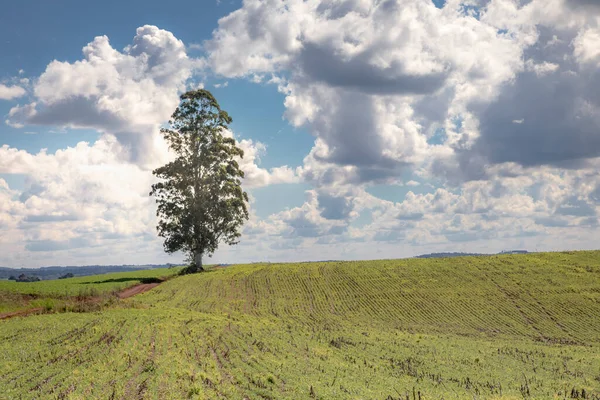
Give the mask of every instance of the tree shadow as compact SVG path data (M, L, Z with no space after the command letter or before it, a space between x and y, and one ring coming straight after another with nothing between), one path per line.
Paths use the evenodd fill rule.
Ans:
M155 283L159 283L163 282L163 279L157 278L151 277L153 278L145 278L127 277L123 277L125 278L109 279L89 282L85 282L79 283L84 285L93 284L111 283L137 281L143 284Z

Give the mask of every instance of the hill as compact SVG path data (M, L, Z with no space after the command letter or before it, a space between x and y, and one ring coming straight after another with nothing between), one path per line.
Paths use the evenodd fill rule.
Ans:
M456 257L477 256L489 256L493 254L479 253L455 252L441 252L439 253L430 253L416 256L413 258L447 258ZM506 250L496 254L528 254L529 252L525 250Z
M474 257L319 263L237 265L170 280L147 293L122 302L100 313L44 315L0 322L0 392L9 398L120 398L178 399L185 398L293 399L304 398L339 399L429 399L454 398L503 399L600 398L600 251Z
M488 256L491 254L476 253L454 252L444 252L440 253L431 253L419 255L414 257L415 258L446 258L456 257L479 256Z

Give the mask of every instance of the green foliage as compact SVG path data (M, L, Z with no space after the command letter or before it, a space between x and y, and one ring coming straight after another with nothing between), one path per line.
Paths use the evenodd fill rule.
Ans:
M237 147L235 139L224 135L231 120L230 116L220 108L215 98L206 90L189 91L181 96L181 103L172 116L168 129L161 130L171 150L176 154L175 160L153 171L160 181L152 186L151 195L155 196L158 205L157 214L160 218L157 228L159 236L164 238L164 250L169 253L180 251L187 253L194 264L196 270L202 270L201 260L203 255L212 255L221 241L230 245L236 244L240 235L240 228L248 216L247 205L248 197L241 187L241 179L245 176L235 158L243 158L243 151Z
M41 398L250 399L419 399L529 399L600 398L600 251L469 258L286 264L243 265L211 270L207 273L175 278L128 302L138 308L109 309L100 313L44 315L0 322L0 397L31 399Z
M10 279L9 277L9 280L13 280L17 282L36 282L40 281L40 278L36 276L29 276L25 274L20 274L19 276L14 279Z

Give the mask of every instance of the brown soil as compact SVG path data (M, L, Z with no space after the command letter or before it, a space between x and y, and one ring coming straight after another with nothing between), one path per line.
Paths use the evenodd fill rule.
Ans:
M119 292L118 296L121 300L122 299L128 298L148 291L159 285L161 283L150 283L146 284L141 284L127 288Z
M21 316L25 316L43 311L43 308L39 307L41 308L36 308L17 311L5 313L0 314L0 320L4 319L8 319L14 317Z

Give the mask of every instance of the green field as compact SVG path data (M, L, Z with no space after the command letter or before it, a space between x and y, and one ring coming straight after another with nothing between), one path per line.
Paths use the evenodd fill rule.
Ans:
M600 399L600 251L456 258L317 263L240 265L170 280L147 293L119 302L102 312L43 315L0 321L0 399L60 398L239 399L432 399Z
M50 280L35 282L18 282L6 280L0 280L0 313L16 311L34 307L45 307L49 305L58 305L73 297L91 297L109 295L123 289L140 283L174 275L179 272L180 268L164 268L156 269L114 273L55 280Z

